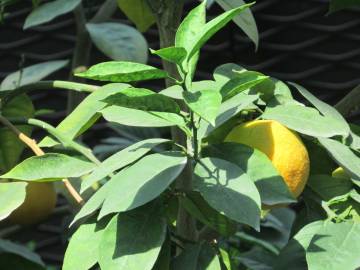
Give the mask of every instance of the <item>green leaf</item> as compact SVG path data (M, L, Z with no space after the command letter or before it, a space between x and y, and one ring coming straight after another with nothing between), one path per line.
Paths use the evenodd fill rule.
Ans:
M102 205L109 192L110 182L107 182L94 194L92 196L82 207L78 213L76 215L70 225L71 226L78 221L86 217L91 215L96 211L101 208Z
M174 113L160 112L149 112L138 110L117 106L110 106L100 111L105 119L110 122L113 122L128 126L147 127L155 127L178 126L184 130L188 134L192 134L187 128L184 118L180 115Z
M48 153L42 156L37 156L31 157L23 161L7 173L1 176L0 178L4 178L20 180L27 181L35 181L39 182L54 181L65 178L75 177L79 177L93 170L96 165L95 164L62 154L54 153Z
M259 35L256 23L254 18L250 9L246 9L241 13L233 18L234 22L238 25L253 42L255 45L255 49L259 48L258 47L259 41ZM215 0L225 11L238 7L245 4L246 3L242 0Z
M146 63L148 59L148 45L146 40L142 34L134 28L124 24L106 22L108 23L87 23L86 27L90 35L92 40L98 49L111 59L118 61L128 61L142 63Z
M194 186L195 190L198 190L210 206L231 219L241 223L244 223L256 229L259 229L261 201L260 200L260 196L255 185L248 176L241 168L234 164L224 160L216 158L203 158L196 166L194 172Z
M214 76L215 81L216 81L221 84L224 84L230 80L236 77L239 73L247 71L245 68L237 64L233 63L227 63L217 67L214 71L213 78Z
M7 182L3 183L0 183L0 205L2 205L0 209L0 221L5 219L6 218L16 209L24 202L26 195L26 189L27 183L21 182Z
M26 67L19 71L9 74L2 82L0 87L0 91L11 90L15 89L21 86L40 81L41 80L49 75L54 72L66 66L70 62L67 60L57 60L55 61L50 61L37 64Z
M109 96L104 100L107 104L130 108L131 109L146 111L168 112L171 113L180 113L180 108L178 104L173 99L144 88L128 88L123 90Z
M166 236L166 223L164 217L162 216L161 209L158 204L151 204L126 213L121 213L113 217L109 224L104 231L103 236L100 242L99 255L99 264L101 269L114 270L118 269L137 270L151 270L157 259Z
M162 143L171 142L166 139L156 138L153 139L147 139L136 143L122 150L111 156L105 160L97 167L93 171L88 177L84 178L81 184L81 192L85 191L89 187L96 182L104 178L110 174L132 163L153 149L153 148Z
M188 14L183 20L177 30L175 40L175 47L183 47L189 53L193 42L195 41L196 37L201 29L205 26L206 20L206 1L204 1L195 8L191 10ZM183 68L185 70L187 70L190 75L189 77L192 78L195 72L195 71L199 56L199 53L195 53L191 58L187 56L187 61L184 61Z
M295 105L280 105L272 108L268 107L262 115L261 117L264 119L275 120L286 126L291 129L303 134L315 137L330 137L338 135L347 135L342 129L343 125L334 120L334 118L326 116L322 116L317 110L313 108Z
M146 65L138 63L129 62L123 61L110 61L95 65L91 67L86 71L81 73L76 73L75 75L83 78L102 81L121 82L130 82L148 80L167 78L168 74L164 71L151 66Z
M30 269L41 269L45 266L40 257L40 256L34 253L27 248L21 245L11 242L7 240L0 239L0 266L2 266L8 262L4 261L3 255L8 254L17 255L17 260L20 260L19 256L20 257L25 260L37 265L38 266ZM6 268L8 269L15 269L13 268ZM9 264L11 265L11 261Z
M185 155L179 152L164 152L162 153L152 154L145 157L130 167L120 172L110 179L110 191L105 200L99 216L100 218L112 213L128 211L143 205L159 196L176 178L182 171L186 165L187 159Z
M352 190L353 185L351 181L347 179L341 178L335 178L328 175L323 175L311 175L308 180L307 184L313 191L317 193L322 200L328 201L335 197L347 194Z
M183 99L182 92L184 91L182 87L178 85L173 85L159 92L159 94L161 94L170 97L174 99L181 100Z
M360 158L353 153L349 147L337 141L330 139L323 138L319 138L319 142L324 146L334 160L336 162L355 180L356 180L360 181Z
M258 95L245 95L239 94L241 95L237 95L221 104L218 115L215 121L215 125L213 126L202 121L200 121L200 127L198 132L200 138L208 136L211 132L223 125L223 124L246 108L256 100L258 99Z
M215 127L215 120L218 114L220 107L222 99L221 95L219 92L212 90L201 90L196 92L183 92L183 97L185 102L190 108L190 109Z
M201 28L199 33L197 33L195 37L191 42L187 41L191 45L187 48L188 54L188 59L191 59L192 56L199 52L200 48L215 34L234 18L234 17L238 15L243 11L253 5L253 2L228 11L222 14L209 22L205 24L205 26Z
M71 270L75 269L80 270L88 270L98 262L99 243L102 237L105 227L107 223L104 219L98 223L94 221L85 223L80 226L75 232L72 236L69 243L67 248L65 254L62 270ZM80 261L79 258L83 258Z
M100 88L88 96L55 128L60 132L66 135L68 138L73 139L80 135L93 125L98 119L101 115L97 112L106 106L106 103L102 100L109 96L125 89L129 87L129 84L115 83L111 83L113 84L108 84ZM51 147L58 144L55 140L49 137L46 137L38 144L42 147Z
M312 239L306 251L306 258L309 269L314 270L326 269L330 270L347 269L357 269L360 265L360 258L358 255L360 251L360 223L349 222L337 223L332 223L328 222L323 225L316 233Z
M152 269L153 270L170 270L171 251L171 242L170 237L166 237L165 241L162 246L160 253L154 266Z
M353 8L360 5L360 0L330 0L330 2L329 13L333 13L340 10L349 8Z
M323 225L323 221L318 221L309 224L302 228L289 242L281 251L279 255L275 261L274 270L284 270L288 268L290 264L293 270L300 270L309 269L307 265L306 258L306 251L310 244L312 238Z
M228 142L210 146L204 149L204 155L223 159L233 163L240 167L250 178L255 184L259 191L262 203L268 205L291 203L295 201L286 184L267 156L260 151L245 145L237 143L231 143Z
M208 243L203 242L196 244L187 244L183 252L174 259L171 269L176 270L221 270L221 267L219 259L216 254L214 250Z
M151 53L157 55L166 61L174 63L178 65L181 65L182 61L186 58L187 53L184 47L176 47L172 46L174 47L161 48L163 49L155 50L151 50Z
M313 105L325 116L333 118L333 121L336 121L337 126L341 129L339 131L340 133L348 135L350 131L350 129L349 125L341 114L333 107L318 99L307 90L303 87L299 85L294 83L289 83L292 85Z
M59 16L70 12L76 8L81 2L81 0L56 0L51 2L43 4L35 9L27 16L23 29L27 29L31 27L39 25L50 21Z
M0 127L0 171L6 172L16 165L25 147L24 143L19 139L17 135L12 132L12 131L5 127ZM1 113L4 117L8 118L13 117L23 117L30 118L34 116L34 108L31 99L27 95L23 94L15 97L8 103L2 108ZM32 127L25 125L16 125L17 130L18 129L26 135L30 136L32 132Z
M186 210L188 212L197 219L204 224L213 229L217 231L222 235L226 236L230 236L236 232L236 223L229 219L225 216L209 206L208 204L201 196L198 192L192 192L185 195L185 196L180 198L180 203Z
M241 253L241 255L235 258L238 260L249 269L256 270L273 270L272 266L276 258L275 256L268 251L264 249L257 247L253 247L252 249L246 252Z
M221 94L225 100L230 98L245 90L246 90L262 82L268 78L270 78L258 72L250 71L246 71L240 73L226 83L220 90Z
M154 24L156 19L148 5L146 0L117 0L118 5L119 7L124 13L136 26L139 30L139 31L144 32L153 24Z

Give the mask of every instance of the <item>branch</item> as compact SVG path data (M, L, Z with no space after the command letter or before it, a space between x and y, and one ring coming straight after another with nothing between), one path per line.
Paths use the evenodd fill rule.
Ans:
M18 95L21 94L26 93L37 90L60 89L70 90L75 91L82 92L86 92L90 93L93 92L99 88L99 86L96 86L87 84L65 81L56 80L54 81L42 81L25 85L13 90L9 90L1 91L0 93L0 97L4 96L3 103L7 103L12 99Z
M356 87L342 99L335 105L335 107L344 117L350 116L351 113L357 110L359 110L360 106L360 85Z
M45 154L43 150L37 145L36 141L30 138L19 130L11 123L5 118L4 117L0 115L0 122L5 126L9 128L13 133L17 135L19 139L33 151L37 156L41 156ZM80 205L84 204L84 200L72 185L68 179L63 179L62 181L68 191L77 203L82 204Z

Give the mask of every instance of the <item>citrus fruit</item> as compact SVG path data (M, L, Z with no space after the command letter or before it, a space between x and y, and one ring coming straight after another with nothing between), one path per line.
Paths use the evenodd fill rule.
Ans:
M22 205L15 210L9 217L9 219L12 223L22 225L30 225L38 223L42 221L48 217L52 212L55 207L57 199L56 192L52 183L47 183L33 182L27 184L26 191L26 196L24 201Z
M349 175L346 173L342 167L339 167L332 172L332 177L337 178L339 178L350 179Z
M309 175L310 163L307 150L299 136L295 133L276 121L270 120L255 120L236 126L227 136L225 141L241 143L257 149L266 154L272 162L272 163L287 184L294 197L298 197L302 192L306 184Z

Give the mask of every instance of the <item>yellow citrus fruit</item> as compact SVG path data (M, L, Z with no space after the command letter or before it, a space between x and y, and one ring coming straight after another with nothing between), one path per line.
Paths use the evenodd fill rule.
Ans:
M29 225L38 223L42 221L48 217L52 212L55 207L57 199L57 195L52 183L46 183L34 182L28 184L26 188L26 195L25 200L22 205L15 210L9 217L9 219L12 223L22 225Z
M309 175L310 163L308 153L300 137L295 133L276 121L270 120L254 120L235 127L227 136L225 141L241 143L252 147L261 151L267 155L279 173L284 179L294 197L298 197L302 192L305 187Z
M332 172L332 177L337 178L339 178L350 179L349 175L346 173L342 167L339 167Z

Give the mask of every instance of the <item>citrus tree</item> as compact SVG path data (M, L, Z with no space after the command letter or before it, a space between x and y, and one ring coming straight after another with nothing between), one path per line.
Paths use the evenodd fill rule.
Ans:
M144 64L127 61L110 61L95 65L75 76L100 82L102 86L71 82L52 82L49 86L89 93L85 99L56 127L35 118L32 105L21 106L25 111L14 115L11 104L18 99L26 99L24 94L34 88L24 85L1 91L1 111L0 122L8 137L0 143L13 143L3 156L0 189L2 196L1 218L19 222L23 216L21 209L30 195L29 186L35 184L47 186L61 180L71 195L82 206L69 225L74 231L65 254L63 269L142 269L146 270L187 269L283 269L353 269L360 267L360 199L359 191L360 169L360 146L359 127L348 123L336 109L318 99L300 85L284 82L231 63L224 64L215 69L212 80L195 81L196 68L202 46L236 16L246 11L253 4L247 4L231 9L207 22L205 1L187 15L176 30L173 45L150 51L168 63L164 70ZM99 118L122 125L149 128L172 128L172 138L151 138L137 142L101 161L93 154L92 150L78 140ZM6 269L15 269L26 264L27 269L44 269L40 259L6 241L0 240L0 265ZM170 86L159 92L139 87L138 82L165 78ZM16 160L22 150L19 139L37 154L22 161L14 167L5 163L11 158ZM39 144L30 138L32 126L44 129L49 134ZM76 179L82 184L79 192L73 187L68 179ZM287 206L298 201L297 217ZM51 197L51 191L44 191L40 194L35 194L32 200L39 201L43 193ZM10 254L21 254L24 260L13 262ZM90 190L96 190L85 202L81 195ZM294 92L307 100L303 104L293 98ZM167 34L163 33L162 44L166 43ZM160 16L155 19L161 23L164 18ZM149 4L153 11L157 6Z

